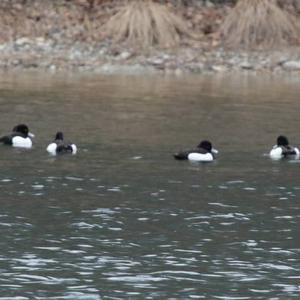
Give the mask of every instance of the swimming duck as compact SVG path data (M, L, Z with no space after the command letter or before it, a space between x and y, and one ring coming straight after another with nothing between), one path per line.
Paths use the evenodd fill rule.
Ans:
M55 138L55 140L47 146L47 149L46 149L48 153L54 155L59 154L63 154L67 153L76 154L77 150L77 148L75 144L68 144L64 143L64 139L63 134L62 132L57 132Z
M32 147L32 142L31 138L35 137L34 136L33 134L29 132L28 126L24 124L19 124L14 127L11 134L4 136L0 138L0 142L4 144L19 148L26 148L28 149Z
M217 150L213 148L211 142L203 139L195 149L191 150L178 152L173 155L175 159L180 160L187 160L201 162L210 162L214 160L215 156L218 152Z
M269 154L271 158L271 159L278 160L283 159L281 158L295 159L299 159L300 153L298 148L293 146L289 145L289 142L286 136L280 135L277 139L277 143L278 144L274 145Z

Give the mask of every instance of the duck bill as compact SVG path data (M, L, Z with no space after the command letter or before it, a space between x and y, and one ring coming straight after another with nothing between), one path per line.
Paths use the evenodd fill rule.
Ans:
M211 152L214 154L218 154L219 152L217 149L213 148L212 148Z
M34 138L35 136L33 133L29 132L28 135L30 138Z

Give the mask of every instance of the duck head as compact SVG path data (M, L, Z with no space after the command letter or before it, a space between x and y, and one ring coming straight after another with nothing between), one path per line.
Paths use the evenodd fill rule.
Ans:
M212 147L212 143L211 142L207 140L202 140L204 141L201 141L197 147L200 148L202 148L209 152L209 153L218 154L219 151L216 149Z
M28 126L24 124L19 124L15 126L12 131L16 133L20 133L21 134L25 136L23 137L28 137L28 136L32 138L34 137L34 134L30 133L29 130Z
M197 147L200 148L202 148L209 152L213 151L212 150L212 145L210 141L204 140L202 141L201 141Z
M63 133L61 132L57 132L55 138L55 140L59 140L63 141L64 137L63 138Z
M280 146L288 146L289 144L289 142L286 136L280 135L279 137L278 135L277 141L277 145Z

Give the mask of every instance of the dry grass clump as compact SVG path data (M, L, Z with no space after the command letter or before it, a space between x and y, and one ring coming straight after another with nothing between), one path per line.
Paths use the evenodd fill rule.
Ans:
M277 4L277 0L239 0L237 4L226 18L221 28L221 33L225 45L232 48L270 48L278 46L297 44L299 43L299 36L298 29L295 18L287 12L281 9Z
M165 48L175 46L180 43L182 36L191 36L184 20L170 10L168 6L153 2L150 0L132 0L122 5L117 13L109 20L105 26L106 35L116 42L127 42L132 46L146 48L152 46L157 46Z

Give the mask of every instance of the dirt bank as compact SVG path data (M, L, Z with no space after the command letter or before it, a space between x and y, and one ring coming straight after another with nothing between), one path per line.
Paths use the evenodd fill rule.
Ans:
M229 9L231 9L230 5L200 5L189 7L182 6L178 7L170 5L172 9L182 16L191 30L198 32L198 38L193 40L183 40L178 47L163 49L141 49L130 47L124 43L113 43L103 32L103 26L112 15L116 13L117 2L93 1L93 7L88 6L89 1L80 0L68 1L34 1L14 0L1 2L0 7L1 14L0 23L0 69L36 69L54 72L59 70L82 71L101 73L128 73L157 72L169 74L212 72L300 72L300 52L298 48L287 48L269 51L234 51L224 50L218 35L218 29Z

